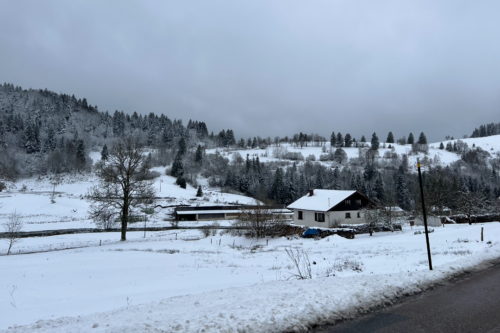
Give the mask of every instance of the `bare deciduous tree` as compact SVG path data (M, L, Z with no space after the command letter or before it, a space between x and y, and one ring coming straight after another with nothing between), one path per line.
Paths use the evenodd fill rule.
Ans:
M90 209L90 217L98 228L105 230L110 230L117 226L117 222L115 220L116 216L119 215L119 210L111 208L104 205L95 204L91 204Z
M367 224L370 235L371 236L373 235L374 229L378 226L381 221L381 217L379 212L378 210L373 208L374 207L368 207L361 210L362 216L364 216L366 224Z
M100 218L109 213L109 209L113 209L120 212L121 224L121 241L126 241L126 236L127 224L129 220L129 216L133 208L137 208L153 202L155 197L155 191L149 178L149 170L150 166L147 160L143 154L143 150L137 138L127 137L114 143L109 153L108 160L100 166L96 173L99 179L99 184L91 188L87 195L88 200L93 201L89 213L93 219Z
M241 209L241 213L237 225L246 227L250 232L252 237L261 238L267 236L273 236L278 234L284 230L286 223L284 216L271 206L264 204L257 200L254 205L247 207Z
M14 244L20 242L20 233L22 230L24 224L21 215L14 211L14 212L8 215L7 222L3 223L3 227L5 234L5 238L9 243L8 252L7 250L7 255L9 255Z
M461 189L458 193L457 203L458 211L463 214L467 216L469 224L472 224L472 220L475 215L486 212L486 208L491 204L484 194L478 191L474 192L470 191L466 189Z

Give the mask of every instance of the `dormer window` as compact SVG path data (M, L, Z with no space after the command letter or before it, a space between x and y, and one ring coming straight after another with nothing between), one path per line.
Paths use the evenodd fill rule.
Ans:
M345 204L346 206L350 206L351 204L351 200L345 200Z

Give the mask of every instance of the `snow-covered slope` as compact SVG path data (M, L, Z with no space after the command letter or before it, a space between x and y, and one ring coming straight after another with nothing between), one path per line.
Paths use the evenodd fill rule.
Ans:
M95 228L94 223L86 216L90 203L83 198L90 187L96 185L96 177L85 175L66 175L61 178L61 183L55 187L55 203L50 203L54 188L51 177L30 178L21 180L16 183L8 182L8 189L0 193L0 223L4 221L11 212L16 211L22 214L25 222L24 231L82 228ZM204 198L196 198L197 190L188 184L185 190L175 184L175 178L165 175L164 168L159 167L152 170L160 172L161 176L154 180L154 186L157 191L157 196L162 198L155 203L163 206L182 205L197 205L202 206L209 205L248 204L255 202L253 198L211 190L204 185ZM163 219L171 211L167 209L157 209L157 214L151 218L150 222L156 223L155 226L168 225Z
M410 165L415 166L417 162L417 158L423 158L426 156L441 165L445 166L460 159L460 154L439 149L440 142L429 143L429 152L427 156L422 153L415 155L409 155ZM489 137L477 138L459 139L468 144L468 148L479 147L488 152L494 157L498 152L500 155L500 135L491 136ZM258 156L261 162L272 161L278 161L278 158L273 157L274 146L271 146L266 149L238 149L229 151L218 149L221 154L231 160L233 152L238 152L244 159L248 153L250 158ZM310 144L309 146L301 148L292 146L291 144L281 144L286 148L288 152L301 153L305 159L310 155L314 155L318 163L320 159L320 155L325 154L322 150L323 148ZM411 151L411 145L390 144L398 155L407 154ZM342 147L349 159L359 157L359 148L353 147ZM379 154L381 159L387 151L392 153L393 149L387 148L389 144L386 144L386 148L383 148L383 143L380 143ZM330 142L325 143L326 152L330 151ZM448 142L453 143L456 139L452 141L442 141L445 147ZM217 149L210 149L206 153L214 153ZM320 162L329 166L332 162Z

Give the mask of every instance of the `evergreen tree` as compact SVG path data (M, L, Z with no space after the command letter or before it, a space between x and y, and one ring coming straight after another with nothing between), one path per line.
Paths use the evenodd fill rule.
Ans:
M198 187L198 189L196 195L196 197L203 197L203 192L200 184Z
M337 134L337 138L336 140L337 146L342 147L344 146L344 139L341 133L340 132Z
M283 173L282 169L278 167L275 173L273 182L270 193L270 197L277 203L279 204L283 203L284 191L284 180Z
M240 183L239 188L242 193L246 193L248 190L250 186L250 181L247 175L243 175L240 180Z
M336 145L336 137L335 132L332 132L330 139L331 147L335 147Z
M226 133L226 145L229 146L234 146L236 143L234 134L233 130L229 130L229 128Z
M376 167L375 167L374 163L368 163L370 162L366 163L364 171L364 179L369 182L373 180L377 173Z
M186 143L183 136L181 138L178 143L178 149L177 154L181 156L182 158L185 155L186 151Z
M397 200L399 207L400 207L405 210L409 211L411 208L411 200L409 191L408 191L406 183L403 174L399 173L398 175L396 187L397 195Z
M401 164L399 168L399 170L401 173L405 173L408 172L409 168L409 162L408 155L406 154L404 154L402 158L402 160Z
M361 192L363 188L363 182L361 177L360 174L357 174L356 177L356 182L355 189L360 192L362 193L364 192Z
M297 191L294 179L292 179L289 183L288 181L288 186L284 200L284 204L287 205L288 205L294 202L297 196Z
M258 144L257 141L256 137L254 137L252 142L251 147L252 149L256 148Z
M162 134L162 140L165 145L167 148L171 148L172 146L173 138L173 134L171 128L169 128L165 127Z
M256 158L255 167L255 172L260 175L261 173L261 167L258 155Z
M408 137L407 143L411 145L414 144L414 137L412 133L410 133Z
M179 177L183 175L184 173L184 169L182 160L182 156L178 153L177 153L172 165L171 171L171 175L174 177Z
M366 139L364 135L362 135L360 142L365 143L366 143Z
M39 130L37 125L34 120L29 120L26 127L24 134L24 147L26 151L27 154L31 154L35 153L40 152L41 148L41 144L39 134Z
M156 128L155 130L154 128L150 130L148 134L147 145L151 147L154 147L156 144Z
M380 145L379 140L375 132L374 132L372 136L371 143L371 149L374 150L378 150Z
M386 142L389 143L394 143L395 141L394 142L394 137L392 132L389 132L387 138Z
M350 186L349 189L351 190L355 190L357 189L356 182L356 178L353 173L351 176L350 182Z
M341 190L340 179L340 172L338 167L335 167L334 172L333 170L333 174L332 189L335 190Z
M324 187L322 172L321 168L318 168L316 175L316 188L319 189L323 189Z
M441 141L439 148L439 149L443 150L445 148L443 143Z
M421 133L418 140L418 144L427 144L427 139L424 133L422 131Z
M79 140L76 153L77 158L79 162L84 163L86 162L86 152L85 145L83 140Z
M104 144L104 145L101 152L101 159L102 161L106 161L108 160L109 152L108 154L108 149L106 144Z
M201 166L203 163L203 152L201 146L202 145L198 145L195 155L195 161L197 164Z
M55 136L55 132L53 128L51 126L48 130L47 134L47 138L46 147L48 151L53 151L57 148L57 144Z
M384 202L385 198L385 193L384 184L382 179L379 174L376 180L375 185L374 191L375 195L373 199L377 202L379 203Z
M345 147L351 147L353 142L351 135L348 132L345 136Z
M224 184L225 187L233 188L235 184L234 179L233 173L230 168L228 170Z
M7 147L6 134L5 126L4 126L2 121L0 121L0 146L4 147L5 148Z
M181 187L181 188L186 189L187 186L186 181L182 176L178 176L176 180L176 184Z

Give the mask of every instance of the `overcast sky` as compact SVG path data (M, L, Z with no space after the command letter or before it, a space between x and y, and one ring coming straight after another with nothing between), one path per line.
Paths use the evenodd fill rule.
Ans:
M298 132L317 133L329 137L332 131L350 134L359 139L364 134L368 139L375 130L383 141L391 130L397 139L412 132L416 135L423 130L431 141L443 141L446 134L461 138L483 123L500 122L500 1L421 0L411 1L354 1L290 1L187 0L177 1L71 1L0 1L0 81L28 88L42 88L86 98L100 110L165 114L169 117L205 121L210 131L232 128L237 137L291 135Z

